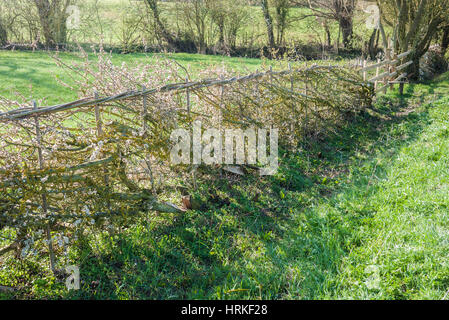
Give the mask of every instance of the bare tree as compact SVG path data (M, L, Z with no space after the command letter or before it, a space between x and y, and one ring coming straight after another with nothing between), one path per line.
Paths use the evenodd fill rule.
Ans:
M320 17L326 20L334 20L338 22L343 38L343 44L345 48L351 48L353 35L353 25L354 13L357 1L355 0L294 0L291 2L297 5L306 6L310 8L312 12L309 16L315 16Z
M225 0L206 0L206 4L210 13L211 18L218 28L219 36L218 42L220 46L225 46L225 28L226 20L228 16L227 8L229 3Z
M1 14L0 18L2 26L9 42L16 41L23 43L25 42L36 43L40 32L40 23L34 3L28 0L2 0L0 3L0 10Z
M285 32L288 26L289 18L289 13L291 6L291 0L261 0L260 3L267 31L268 43L270 48L274 48L278 47L283 44ZM276 31L276 37L274 36ZM272 9L270 13L270 8Z
M393 39L394 43L394 48L397 53L405 52L410 49L413 51L412 58L414 62L410 68L409 72L415 80L419 75L420 59L428 50L432 42L440 30L447 25L449 9L449 0L378 0L378 4L381 9L381 20L394 29Z
M321 25L324 30L325 34L326 42L327 46L331 46L331 41L332 41L330 28L328 19L324 19L320 17L316 17L317 22Z
M225 0L206 0L206 3L211 20L216 26L218 30L218 46L220 50L224 50L229 54L230 50L235 48L236 44L237 35L247 17L247 11L244 5L233 1Z
M207 33L211 30L208 30L208 23L210 19L210 13L209 8L205 0L187 0L182 3L181 7L180 7L183 19L186 24L190 34L192 38L194 38L198 53L206 54L207 44Z
M179 44L176 40L174 36L169 32L163 20L161 19L160 12L157 0L145 0L152 13L156 28L156 32L158 33L159 37L163 38L168 44L168 45L174 49L178 49Z
M0 46L4 46L8 41L7 32L3 24L3 21L1 15L0 17Z
M6 28L4 24L3 15L6 10L5 10L6 8L2 5L4 4L0 3L0 46L4 46L8 41L8 36Z
M276 28L277 38L276 40L278 45L280 45L284 42L284 38L285 32L288 26L289 13L290 7L290 1L288 0L272 0L272 4L275 10L275 16L274 14L276 24Z
M269 11L269 5L268 0L261 0L261 5L264 18L267 30L268 40L270 49L271 48L275 48L276 46L274 35L273 26L273 20L271 15Z
M66 22L68 17L67 10L68 6L75 2L72 0L33 0L38 12L41 27L45 42L46 47L53 47L60 43L65 43L67 39L67 31Z

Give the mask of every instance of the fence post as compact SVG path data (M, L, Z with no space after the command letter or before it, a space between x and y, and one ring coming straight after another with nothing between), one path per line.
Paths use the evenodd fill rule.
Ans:
M99 104L96 104L95 107L95 114L97 130L97 137L100 138L103 134L104 133L103 130L102 122L100 112L100 108ZM104 168L104 179L106 187L109 187L109 177L107 168ZM94 94L95 99L96 101L99 97L98 93L96 90Z
M392 73L396 71L397 57L397 53L394 53L393 51L393 55L391 67L391 72L389 73ZM390 89L394 89L394 83L391 83L390 85ZM390 77L390 81L396 80L393 78L395 77L391 78Z
M305 82L304 80L305 87L304 91L305 97L305 105L304 103L305 109L305 116L303 128L303 133L304 139L306 136L307 129L308 123L308 75L308 70L307 72L308 65L306 60L305 77Z
M387 55L386 54L387 63L385 65L385 70L391 73L391 64L389 48L386 49ZM385 77L383 83L384 86L383 93L386 94L388 89L388 77Z
M39 166L40 170L43 170L45 165L42 150L42 138L40 129L39 120L36 114L34 118L35 120L35 124L36 134L38 146L38 158ZM47 225L46 234L48 243L50 259L50 268L54 274L56 270L55 265L55 255L53 249L51 234L51 222L49 221ZM42 197L42 207L45 217L48 213L48 205L47 200L46 189L43 184ZM33 100L33 109L36 110L37 106L36 101Z
M292 100L292 106L293 110L292 114L291 125L290 129L293 136L295 129L295 124L294 122L296 110L296 103L294 103L294 98L293 94L294 90L294 83L293 72L291 63L288 64L290 75L290 87L292 92L291 96Z
M188 87L186 90L187 110L189 122L191 120L191 116L190 112L191 114L190 97L190 90ZM186 77L186 83L190 82L189 81L188 77L187 79Z
M294 87L293 72L292 68L291 63L288 64L290 75L290 79L291 91L294 91Z
M189 121L192 125L191 118L191 107L190 90L188 87L186 90L186 99L188 118ZM191 172L192 174L192 178L194 189L197 190L196 173L196 169L197 169L193 163ZM193 149L193 136L191 136L190 139L190 144L192 147ZM189 79L187 76L186 78L186 83L190 82L189 81ZM190 155L190 151L189 149L189 153ZM219 111L220 113L222 112L220 111Z
M400 84L399 85L399 92L400 96L403 96L404 92L404 79L400 79L402 80Z
M378 77L380 72L380 66L377 66L376 69L376 77ZM375 90L377 90L378 79L377 81L376 79L374 86ZM377 60L377 64L379 64L381 61L379 57Z
M142 85L143 103L143 111L142 115L143 127L143 134L144 138L146 138L148 129L147 120L146 122L146 117L148 113L147 106L147 96L144 92L146 91L146 87ZM151 186L151 190L154 194L154 179L152 167L151 160L145 156L145 162L149 171L150 177ZM145 149L147 149L147 145L145 143ZM150 156L149 153L148 156Z
M366 81L367 79L367 71L365 70L363 70L363 81ZM365 58L363 61L363 68L366 68L367 64L367 60Z
M103 133L101 118L100 113L100 109L98 104L96 104L95 107L95 113L97 132L97 136L100 137ZM99 97L98 93L99 92L95 91L94 96L94 97L96 101Z
M220 98L219 107L220 105L219 112L219 129L221 132L223 117L223 113L222 111L224 103L224 93L225 91L224 86L222 83L220 86ZM224 76L222 75L220 76L221 80L224 80Z
M255 99L257 104L257 108L256 109L258 121L260 121L260 116L261 114L259 102L260 102L260 91L259 82L259 78L256 78L255 81L256 81L255 86ZM256 69L256 74L259 74L259 69Z
M146 121L147 111L147 96L144 92L146 91L146 87L144 86L142 86L143 100L143 111L142 116L143 126L144 134L146 134L148 129L148 126Z

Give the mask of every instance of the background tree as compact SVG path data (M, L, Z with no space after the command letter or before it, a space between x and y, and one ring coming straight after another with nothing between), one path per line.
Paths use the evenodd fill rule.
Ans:
M3 25L7 32L8 37L8 41L12 42L13 40L22 43L31 43L35 45L39 42L41 31L39 20L35 4L31 1L27 0L4 0L0 2L2 14Z
M325 20L334 20L338 22L343 39L343 46L350 49L352 45L354 17L357 1L355 0L292 0L292 3L299 6L306 6L311 9L312 13L304 16L314 16L322 18Z
M268 43L270 48L276 48L282 45L284 41L284 37L288 24L289 13L291 6L291 0L262 0L260 2L265 23L267 32L268 39ZM270 7L272 9L273 15L270 11ZM276 38L275 35L275 29L276 31Z
M441 29L447 25L447 18L449 11L449 0L378 0L378 4L381 10L381 20L391 27L394 30L393 37L394 48L397 53L405 52L410 49L413 51L412 56L413 62L408 73L416 80L419 76L420 58L427 52L432 42Z
M163 20L161 19L160 12L157 0L145 0L152 14L154 20L156 32L158 35L158 37L163 38L171 48L175 49L179 49L179 42L175 40L175 38L168 30Z
M277 39L276 37L277 45L283 45L285 32L288 26L288 22L290 9L291 5L290 0L272 0L272 5L274 8L275 14L274 14L276 29Z
M353 30L353 24L354 12L356 1L354 0L334 0L334 9L336 14L335 16L338 21L342 33L343 39L343 44L345 48L349 48L352 46Z
M234 1L222 0L206 0L206 5L212 21L216 26L218 30L218 41L217 45L219 50L223 50L228 54L235 48L236 44L237 35L242 26L244 21L248 19L246 7L241 4Z
M218 42L219 46L225 46L225 26L226 20L229 14L226 9L228 6L228 2L225 0L206 0L206 4L210 13L212 19L218 28L219 35L218 38Z
M261 0L261 6L265 23L267 31L268 41L269 47L271 48L275 48L276 46L273 29L273 20L269 10L269 4L268 0Z
M2 17L0 15L0 46L3 46L7 44L8 40L7 36L7 32L4 26Z
M378 29L374 29L372 33L368 42L368 53L371 60L375 60L379 49L378 46L379 46L380 30Z
M46 47L52 47L58 44L67 42L67 31L66 22L68 17L67 10L68 6L75 2L72 0L33 0L38 12L40 24Z
M208 23L210 19L210 12L206 0L187 0L182 3L181 7L182 18L188 29L189 34L194 40L198 53L205 54L207 49L208 44L207 41L208 33L210 30Z

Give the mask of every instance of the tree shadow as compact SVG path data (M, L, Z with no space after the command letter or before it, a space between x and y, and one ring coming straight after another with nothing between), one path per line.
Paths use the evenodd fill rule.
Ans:
M394 158L402 148L416 140L428 122L427 111L411 112L399 117L394 115L422 100L422 95L439 91L438 85L414 96L415 88L411 86L404 97L394 96L384 99L390 103L389 108L381 111L391 116L387 118L374 114L364 112L334 132L304 145L298 153L281 152L279 172L272 177L260 177L252 173L242 178L216 172L215 179L202 181L197 192L209 200L204 210L193 210L179 216L170 215L145 218L111 239L103 239L101 248L97 248L90 242L83 251L89 256L80 263L83 290L68 293L64 298L141 299L246 299L315 298L330 287L329 279L337 274L342 259L361 242L355 231L377 213L369 206L354 208L340 207L341 199L365 194L373 185L373 176L382 179L386 174L385 167L377 165L376 154ZM395 130L400 124L402 129ZM351 206L350 200L345 206Z

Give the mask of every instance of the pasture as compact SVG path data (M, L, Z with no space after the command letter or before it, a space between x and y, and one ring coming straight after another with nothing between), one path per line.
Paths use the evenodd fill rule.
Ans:
M0 81L2 85L0 88L0 95L12 98L21 93L27 99L45 99L45 105L57 104L77 99L77 93L60 85L57 79L71 83L71 80L64 69L59 68L52 57L55 53L38 52L24 51L20 52L0 51ZM242 74L254 72L257 69L269 65L276 65L272 62L267 62L259 59L241 58L235 58L218 56L179 53L177 54L158 55L167 59L176 61L190 70L193 76L198 77L198 72L208 67L224 65ZM124 63L131 65L139 64L139 63L151 65L153 54L134 53L125 55L119 54L112 54L112 61L117 65ZM67 63L73 61L80 62L81 58L75 53L60 53L58 58ZM91 59L96 59L93 55Z

